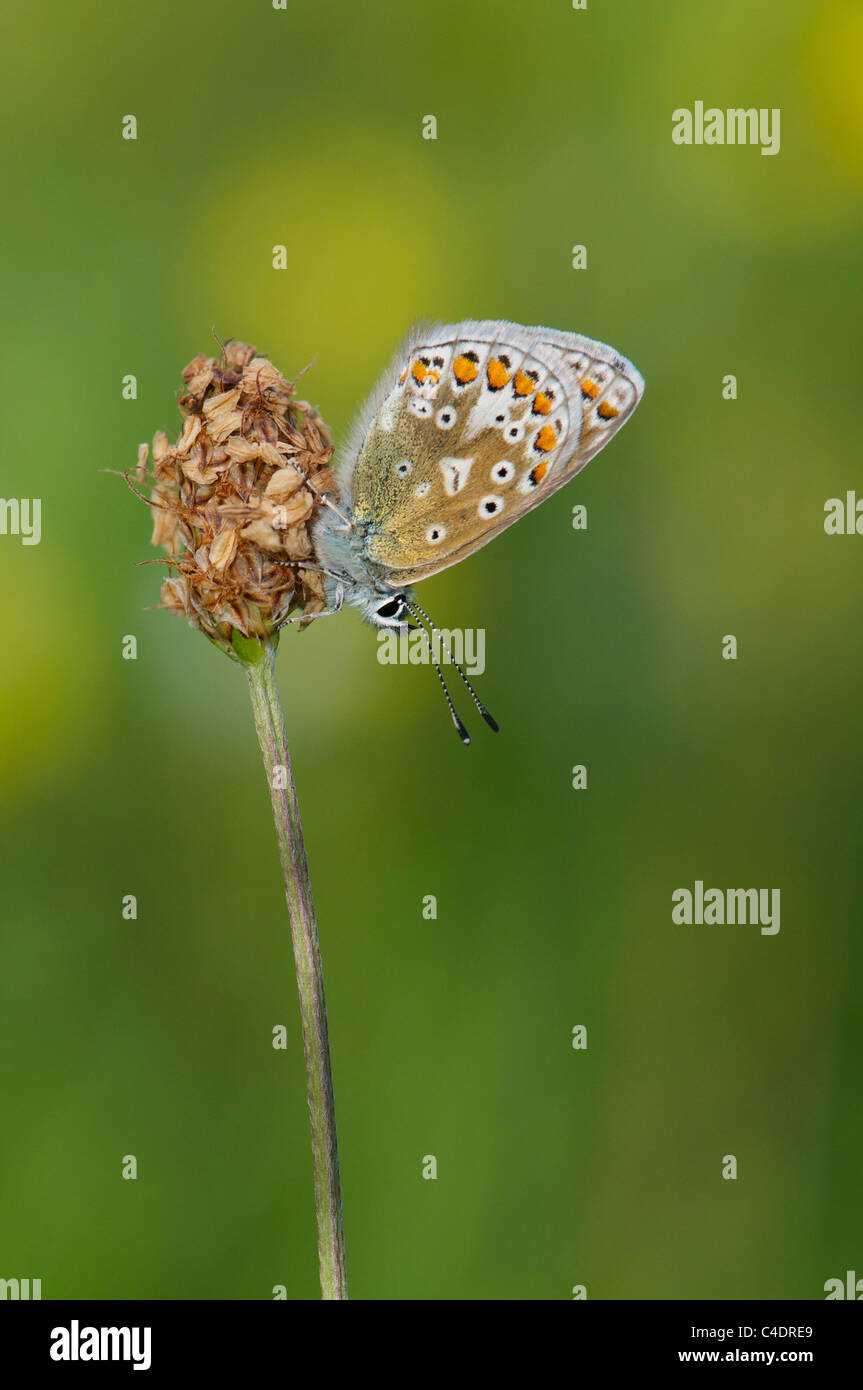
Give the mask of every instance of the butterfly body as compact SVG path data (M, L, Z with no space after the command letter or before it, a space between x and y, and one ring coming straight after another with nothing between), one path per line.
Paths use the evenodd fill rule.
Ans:
M411 585L467 557L564 485L606 444L637 407L645 384L635 366L609 346L578 335L501 321L468 321L453 325L418 329L411 335L361 413L339 467L340 505L321 511L313 533L317 554L329 571L327 592L337 608L343 599L359 608L368 620L380 626L404 626Z

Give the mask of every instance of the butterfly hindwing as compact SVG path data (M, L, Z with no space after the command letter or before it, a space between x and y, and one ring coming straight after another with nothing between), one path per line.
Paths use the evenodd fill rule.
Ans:
M355 519L365 530L368 557L390 585L398 587L434 574L482 546L573 477L625 422L639 401L644 383L633 365L606 345L576 335L494 321L468 322L415 335L397 360L396 370L378 388L349 480Z

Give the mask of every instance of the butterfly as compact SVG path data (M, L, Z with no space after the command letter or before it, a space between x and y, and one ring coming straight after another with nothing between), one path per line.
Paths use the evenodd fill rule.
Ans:
M411 585L440 572L478 550L573 478L633 414L644 390L643 378L632 363L606 344L575 334L493 320L414 329L360 413L337 473L339 501L325 496L313 529L313 544L326 579L327 613L338 612L346 601L377 627L437 629L413 597ZM470 741L435 662L456 729L465 744ZM456 667L488 724L498 728L460 669Z

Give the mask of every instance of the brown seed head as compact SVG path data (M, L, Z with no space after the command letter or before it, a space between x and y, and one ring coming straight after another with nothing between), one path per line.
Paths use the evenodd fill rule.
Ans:
M152 544L163 547L171 571L161 587L162 605L185 615L189 622L230 653L234 630L246 638L266 639L295 608L309 616L325 607L323 575L301 564L314 558L309 526L324 493L334 493L331 434L311 405L296 398L294 385L248 344L229 342L218 359L199 355L182 371L186 389L179 402L184 422L175 446L161 430L154 436L151 463L147 444L140 447L135 475L140 484L151 483Z

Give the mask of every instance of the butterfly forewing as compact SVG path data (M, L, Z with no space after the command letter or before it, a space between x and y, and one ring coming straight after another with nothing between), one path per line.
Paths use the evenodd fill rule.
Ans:
M634 366L607 346L579 336L491 321L471 322L430 332L407 346L389 390L368 425L352 478L354 516L366 531L367 554L394 588L434 574L480 547L563 485L604 445L635 409L644 385Z

